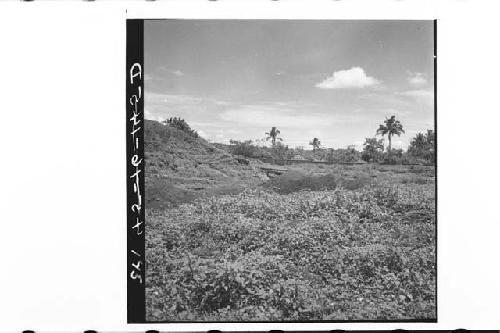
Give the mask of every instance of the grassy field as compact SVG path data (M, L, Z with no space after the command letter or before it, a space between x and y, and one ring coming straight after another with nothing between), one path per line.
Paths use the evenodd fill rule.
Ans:
M293 167L290 172L268 180L243 182L224 191L212 192L208 195L188 197L167 208L151 207L146 212L147 293L147 320L189 321L371 320L436 319L435 268L435 190L434 167L367 165L302 165Z

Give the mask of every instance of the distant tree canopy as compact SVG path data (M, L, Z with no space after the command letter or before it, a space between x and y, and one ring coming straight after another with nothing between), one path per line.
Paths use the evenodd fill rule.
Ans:
M278 142L272 147L272 154L274 158L284 160L282 159L287 159L292 157L290 154L291 152L288 146L283 144L284 143Z
M230 139L230 150L232 154L237 155L241 155L247 157L256 157L258 149L253 143L252 140L240 141Z
M376 137L365 138L362 152L357 151L355 145L350 145L345 149L336 149L322 146L319 138L315 137L309 142L313 149L306 151L302 145L292 148L282 143L283 139L279 137L280 131L277 127L273 126L270 131L265 133L266 137L254 141L250 140L237 141L231 139L229 145L220 144L227 151L235 155L240 155L252 158L262 159L264 161L271 160L275 163L286 163L286 160L292 160L325 161L335 163L356 163L361 161L388 164L422 164L435 163L435 134L431 129L424 133L418 133L411 141L406 152L401 149L392 149L391 140L394 135L399 135L404 132L402 124L392 116L386 119L379 127L375 135L383 135L380 139ZM190 127L184 119L177 117L172 117L162 122L166 126L175 128L195 138L199 137L198 133ZM156 123L158 127L158 135L163 140L168 140L173 134L181 135L183 139L188 139L181 133L171 130ZM389 144L386 152L384 152L384 135L388 136ZM271 139L272 147L257 144Z
M315 150L320 148L321 143L319 139L317 138L313 138L313 140L308 144L313 146L313 151L315 151Z
M277 129L278 128L273 126L270 131L265 133L267 135L266 140L272 139L272 145L275 146L276 144L276 140L283 141L281 137L280 139L278 136L280 133L281 132Z
M176 117L172 117L162 122L165 125L170 126L178 129L194 137L199 137L198 133L194 130L190 128L190 127L184 119Z
M382 156L384 147L383 143L383 139L371 138L366 138L363 147L362 159L367 162L376 162L380 161Z
M353 163L360 162L361 156L360 158L360 153L354 149L352 149L348 147L347 149L329 149L327 150L328 154L326 160L330 162L337 163Z
M389 143L388 148L389 155L391 152L391 140L393 135L399 135L400 137L401 133L405 133L403 129L402 125L398 119L397 121L394 115L389 118L385 119L384 124L379 125L379 128L376 133L377 135L381 135L383 136L387 134Z
M435 135L433 130L427 130L426 134L422 133L418 133L411 141L407 151L409 155L417 158L421 158L431 162L435 162Z

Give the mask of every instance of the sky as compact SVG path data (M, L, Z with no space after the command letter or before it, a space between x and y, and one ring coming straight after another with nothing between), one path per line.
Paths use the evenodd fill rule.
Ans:
M405 149L415 134L434 128L434 116L433 21L253 20L146 20L144 38L145 118L160 121L170 117L181 117L204 138L212 142L228 143L230 139L262 141L273 125L279 128L284 144L294 147L312 148L308 143L315 137L319 138L323 147L336 149L354 145L361 150L365 138L374 137L379 124L387 117L394 115L400 120L406 133L393 138L393 147Z

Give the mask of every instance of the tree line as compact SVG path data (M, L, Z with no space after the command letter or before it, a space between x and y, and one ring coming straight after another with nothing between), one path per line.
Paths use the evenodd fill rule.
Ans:
M283 143L280 130L274 125L265 135L265 141L271 141L271 148L259 147L251 140L242 141L230 140L230 150L233 154L256 158L291 159L299 157L315 160L323 160L331 162L355 162L360 159L370 163L400 164L423 163L435 163L435 135L433 130L428 130L424 133L418 133L411 141L406 152L401 149L392 149L392 140L394 136L399 136L405 133L402 124L393 114L390 118L386 118L376 131L374 137L366 138L361 152L356 151L352 145L344 149L323 148L319 138L315 137L308 143L312 147L312 151L306 151L302 148L290 148ZM187 133L194 137L199 137L198 133L190 127L184 119L173 117L162 122L164 125L174 127ZM388 138L388 146L384 150L384 137Z
M407 162L412 159L435 163L435 136L433 130L429 130L425 133L419 133L412 139L406 152L401 149L392 149L392 139L395 135L399 136L405 133L402 123L393 116L386 118L376 131L375 137L369 138L365 138L360 158L367 162L381 162L395 164ZM271 139L272 147L279 150L283 139L278 136L282 132L276 127L272 127L270 131L266 133L266 140ZM308 144L312 146L313 152L318 152L324 149L319 138L315 137ZM388 139L388 147L384 152L384 138L386 135ZM354 150L354 146L349 146L347 150ZM246 145L251 144L251 141L246 141ZM233 145L237 142L233 140ZM383 138L376 138L380 136Z

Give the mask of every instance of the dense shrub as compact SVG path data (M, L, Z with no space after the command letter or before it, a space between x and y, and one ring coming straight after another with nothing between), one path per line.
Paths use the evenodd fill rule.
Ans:
M254 157L258 156L258 147L254 146L251 140L243 141L230 140L230 152L235 155L239 155L251 158Z
M384 164L392 165L401 164L409 164L409 160L407 154L404 153L402 149L392 149L391 152L387 152L383 153L381 163Z
M435 164L430 160L419 157L415 157L415 156L403 151L400 149L396 150L393 150L391 154L385 153L382 155L382 159L380 161L381 164L392 165L413 165L417 164L430 166Z
M146 222L147 271L146 278L147 320L216 320L220 321L291 320L377 320L427 319L435 318L435 281L434 198L432 185L408 185L381 187L366 187L353 191L338 188L327 191L301 191L285 195L259 190L248 190L236 195L207 198L166 211L147 211Z
M369 162L378 162L381 160L383 153L384 146L383 143L383 139L371 138L366 138L365 141L362 154L361 157L364 161Z
M335 150L331 150L329 156L328 154L327 159L329 162L338 163L356 163L362 161L361 157L361 153L357 151L354 149L337 149Z
M168 125L166 121L162 124L158 122L149 120L145 120L145 139L147 143L152 144L149 150L156 150L161 146L157 146L160 142L165 144L175 142L185 142L194 144L199 137L190 132L182 130L174 126Z
M426 134L419 133L412 139L408 148L408 153L411 157L422 159L430 163L435 163L435 135L433 130L427 130Z
M198 133L189 126L185 120L177 117L172 117L163 122L164 124L178 129L196 138L200 137L199 136Z
M282 160L291 158L292 154L292 150L286 145L280 142L276 142L276 144L272 147L271 147L270 151L273 159L278 160Z

